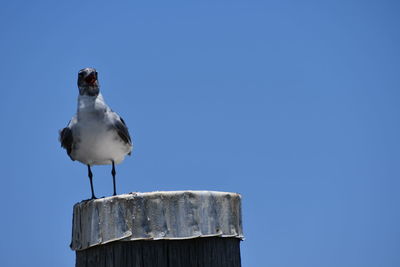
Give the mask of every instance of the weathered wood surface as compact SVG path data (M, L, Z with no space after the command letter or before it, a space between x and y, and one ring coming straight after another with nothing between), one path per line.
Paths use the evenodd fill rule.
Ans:
M214 236L243 238L241 215L241 196L236 193L208 191L168 191L166 192L134 193L81 202L74 205L73 226L71 248L76 251L118 240L130 241L137 240L183 239Z
M126 242L127 241L118 241L103 245L97 246L76 252L76 267L175 267L241 267L240 250L240 239L234 238L209 237L207 238L199 238L183 240L164 240L152 241L142 240Z
M71 248L76 251L76 267L202 267L235 267L240 266L240 240L243 239L241 213L241 195L234 193L206 191L173 191L168 192L134 193L80 202L74 206L72 239Z

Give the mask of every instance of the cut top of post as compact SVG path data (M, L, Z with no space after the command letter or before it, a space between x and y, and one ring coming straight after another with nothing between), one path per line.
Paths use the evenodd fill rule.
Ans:
M186 239L213 236L243 238L241 212L241 196L235 193L208 191L162 191L146 193L133 193L81 202L74 205L73 216L73 227L71 247L74 250L82 250L94 246L116 241L152 240L167 239Z

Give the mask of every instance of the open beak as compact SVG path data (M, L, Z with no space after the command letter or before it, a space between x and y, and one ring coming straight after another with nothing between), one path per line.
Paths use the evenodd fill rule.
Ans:
M85 79L86 83L88 83L90 85L94 85L97 80L95 73L92 73L88 75Z

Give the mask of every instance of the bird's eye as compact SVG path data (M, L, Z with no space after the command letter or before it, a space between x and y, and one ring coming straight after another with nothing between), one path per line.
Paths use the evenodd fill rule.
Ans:
M83 77L85 75L83 74L85 73L82 72L78 73L79 78L80 77Z

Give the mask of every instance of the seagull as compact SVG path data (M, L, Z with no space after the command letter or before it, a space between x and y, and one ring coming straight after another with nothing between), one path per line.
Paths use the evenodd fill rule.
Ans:
M69 157L74 161L76 160L87 165L92 196L91 199L97 199L94 193L91 166L96 165L112 165L113 189L113 195L116 196L115 169L115 165L121 163L124 159L126 155L130 155L132 150L132 141L126 125L123 119L106 104L99 90L98 74L95 68L85 68L79 71L77 84L79 89L78 104L77 113L70 121L66 127L59 131L59 140L62 147L66 150Z

